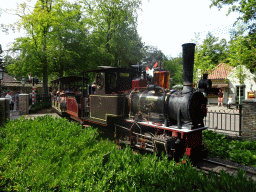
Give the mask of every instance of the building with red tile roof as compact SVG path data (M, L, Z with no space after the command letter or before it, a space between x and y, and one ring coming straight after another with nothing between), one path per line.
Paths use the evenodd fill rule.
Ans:
M247 93L251 92L249 91L254 91L255 93L256 87L256 80L245 80L244 84L242 85L239 84L234 82L235 79L230 79L230 76L236 68L235 68L224 63L220 63L220 64L216 66L214 70L209 73L208 78L212 80L212 88L208 95L208 99L209 103L218 103L217 98L219 89L221 88L224 93L224 103L227 103L228 98L231 94L233 98L234 103L238 101L238 92L240 86L240 92L242 89L241 97L242 95L242 100L246 99L248 98Z
M216 70L214 70L208 75L208 79L226 79L228 75L229 75L231 71L234 67L228 65L224 63L220 63L222 64L217 65L215 69Z
M208 79L211 79L213 84L212 87L215 88L228 88L228 82L227 77L230 73L231 71L234 67L228 65L224 63L220 63L222 64L217 65L213 71L208 75Z

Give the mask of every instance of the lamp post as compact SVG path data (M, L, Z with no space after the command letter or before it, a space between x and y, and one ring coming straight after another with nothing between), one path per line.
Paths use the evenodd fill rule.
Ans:
M21 80L21 85L22 83L23 87L22 93L24 93L24 88L26 81L24 77L24 75Z
M1 85L4 75L4 71L1 67L0 69L0 83L1 81L0 86L0 96L1 98L2 90L2 83Z

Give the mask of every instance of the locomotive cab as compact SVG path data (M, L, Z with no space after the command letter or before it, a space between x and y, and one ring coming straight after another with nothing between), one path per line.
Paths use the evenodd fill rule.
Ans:
M93 94L89 94L85 99L86 107L82 110L84 110L82 118L84 121L88 121L104 125L108 125L114 119L124 117L126 113L125 109L126 107L126 99L124 93L132 89L132 80L138 76L138 72L133 69L120 68L101 66L101 69L83 72L83 77L87 73L91 72L95 73L95 90Z

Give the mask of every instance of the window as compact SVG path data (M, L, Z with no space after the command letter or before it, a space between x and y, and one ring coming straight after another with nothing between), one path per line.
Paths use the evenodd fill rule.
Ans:
M245 96L245 86L241 86L240 91L240 96L243 97ZM239 86L236 86L236 96L239 97Z
M104 86L104 73L97 73L96 77L96 81L97 89L102 89Z
M118 73L109 73L108 78L108 84L110 89L112 89L116 88L117 74Z

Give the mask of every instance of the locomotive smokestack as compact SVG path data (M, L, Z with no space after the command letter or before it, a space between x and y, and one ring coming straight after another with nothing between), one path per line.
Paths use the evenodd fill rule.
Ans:
M192 43L182 44L183 50L183 92L189 92L193 90L193 75L194 61L195 45L197 44Z

